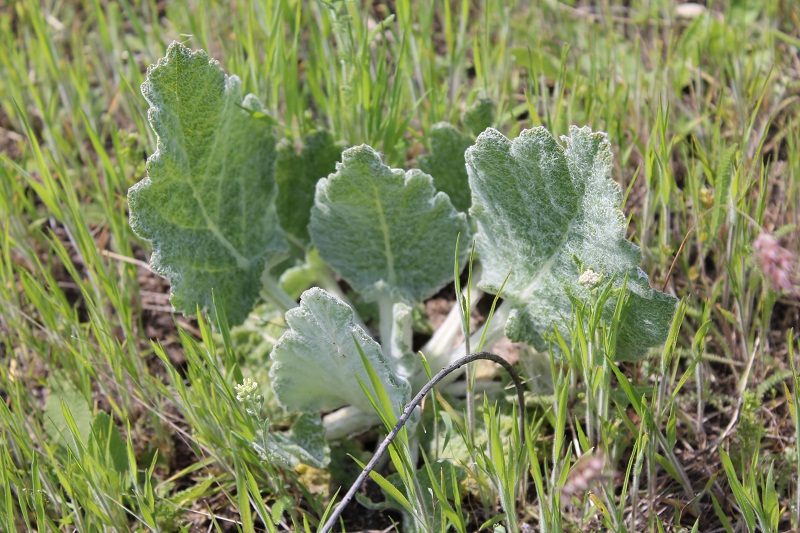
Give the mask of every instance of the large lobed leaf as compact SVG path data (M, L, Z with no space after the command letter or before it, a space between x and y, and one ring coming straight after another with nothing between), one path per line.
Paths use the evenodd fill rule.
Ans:
M431 150L429 155L421 155L418 159L419 168L432 176L437 190L447 193L455 208L461 212L466 212L471 204L471 196L465 162L465 152L474 142L476 135L490 127L494 120L495 106L492 100L481 98L466 110L462 118L462 122L467 131L472 130L473 134L462 132L450 123L442 122L435 124L427 134Z
M350 404L365 412L372 412L372 406L358 382L358 377L370 389L373 397L377 397L370 384L370 380L357 348L357 343L381 380L398 414L410 398L411 390L408 381L397 375L376 341L362 328L356 324L353 310L345 303L322 289L314 287L302 294L300 306L285 313L289 329L276 343L271 356L273 360L270 375L274 392L280 404L288 410L313 412L328 411Z
M279 464L286 468L295 468L299 462L317 468L324 468L330 463L330 448L325 438L325 430L318 414L312 413L303 413L296 420L289 431L283 432L270 432L262 442L266 447L259 443L252 444L263 460L275 464Z
M370 146L362 145L344 151L336 173L318 182L309 230L313 242L323 259L336 270L367 299L376 300L383 297L408 302L420 301L433 294L452 279L456 240L460 233L462 240L469 240L469 229L465 214L457 212L446 195L435 191L431 177L418 170L405 171L390 168L382 163L379 155Z
M150 104L149 121L157 136L157 150L147 161L148 176L129 189L130 223L136 233L153 244L151 268L171 281L173 307L185 314L194 314L197 307L212 309L212 289L231 323L237 324L243 321L259 294L262 271L288 247L275 212L275 141L268 122L254 115L264 111L260 102L252 95L242 98L241 83L236 76L227 76L216 61L210 59L204 51L193 52L179 43L172 43L165 56L149 69L141 91Z
M305 135L302 139L302 149L298 152L293 143L286 139L278 144L276 178L278 188L277 209L281 224L285 232L300 245L304 247L309 243L308 226L314 201L316 182L332 172L341 155L341 147L337 146L329 132L321 130Z
M431 154L418 157L419 168L432 176L437 189L447 194L456 209L465 213L471 204L471 197L464 157L465 151L474 143L474 137L461 132L449 123L437 123L429 132L429 138L431 146Z
M465 112L462 118L462 122L466 128L472 131L474 135L478 135L485 130L491 127L495 119L496 106L492 100L487 98L480 98L473 103Z
M486 130L467 152L466 159L473 199L470 212L478 227L475 243L484 268L481 286L495 294L511 271L502 295L515 306L505 329L510 340L529 342L539 349L545 349L544 335L556 325L565 334L564 322L570 318L572 307L569 295L588 298L588 289L579 284L579 263L613 280L620 287L626 278L630 307L616 345L616 358L622 360L642 358L649 347L664 343L675 308L675 298L651 288L646 274L639 268L642 258L640 249L625 239L625 218L620 210L621 194L619 186L610 179L612 153L605 134L592 132L587 128L570 127L570 136L562 137L565 149L542 127L524 131L513 142L494 129ZM606 311L610 317L614 302L609 302Z

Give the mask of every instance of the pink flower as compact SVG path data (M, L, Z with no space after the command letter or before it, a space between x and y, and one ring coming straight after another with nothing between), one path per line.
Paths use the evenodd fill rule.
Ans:
M754 242L755 255L764 274L771 279L773 289L778 292L782 291L800 297L800 270L797 259L793 253L782 247L774 237L766 233L761 233Z

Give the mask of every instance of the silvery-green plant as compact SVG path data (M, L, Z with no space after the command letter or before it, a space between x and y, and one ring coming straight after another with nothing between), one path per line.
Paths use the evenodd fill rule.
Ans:
M612 317L619 298L626 298L626 312L612 355L617 360L636 360L664 341L675 309L675 299L650 287L639 248L626 240L620 188L611 178L612 152L605 134L572 126L560 145L543 127L525 130L513 141L488 127L453 165L466 164L469 213L457 211L447 194L436 190L434 178L420 171L394 169L384 165L378 152L366 145L348 148L329 176L319 176L313 198L303 186L308 176L291 181L283 167L280 185L276 183L276 166L281 161L276 152L275 122L254 95L243 96L239 78L226 75L217 62L174 42L163 58L150 68L142 90L150 105L149 118L157 137L157 149L147 162L148 175L129 190L130 226L153 246L152 269L171 280L173 307L187 315L199 308L223 314L231 324L241 323L261 297L284 311L288 328L272 349L271 385L279 402L288 410L315 413L333 411L326 419L327 436L340 436L379 423L359 383L376 395L358 352L362 350L398 413L433 374L464 355L465 346L453 346L462 326L456 309L421 350L431 368L425 370L412 345L412 309L454 280L453 260L463 265L467 248L456 254L456 242L474 240L479 262L476 269L477 289L496 295L503 284L502 301L489 328L475 332L475 347L482 338L485 350L504 336L543 351L554 328L566 338L574 301L589 299L591 289L580 277L589 268L621 291L607 301L604 313ZM332 278L330 268L353 289L357 301L377 304L379 343ZM311 257L314 249L322 260L287 270L288 236ZM312 282L298 302L282 289L290 279L296 284L298 267ZM309 208L310 216L279 216L275 198L284 202L296 195L295 209ZM334 138L325 134L318 152L330 155Z

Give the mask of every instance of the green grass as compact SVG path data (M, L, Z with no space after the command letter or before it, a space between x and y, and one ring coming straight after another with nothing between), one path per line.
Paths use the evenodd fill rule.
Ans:
M762 226L796 254L800 219L800 73L800 7L793 0L712 1L711 14L679 19L677 2L521 2L435 2L433 10L408 0L375 3L267 0L260 2L34 1L0 4L0 475L0 530L246 530L316 529L331 499L327 483L348 474L282 468L263 462L250 445L260 426L236 400L235 384L264 372L264 350L252 352L237 337L214 332L206 321L170 316L166 284L145 268L149 250L133 235L127 221L126 189L141 178L155 143L139 88L146 70L175 39L206 50L266 103L281 137L297 138L324 127L343 143L374 145L390 166L410 168L428 151L427 134L439 120L459 124L464 110L483 97L496 103L495 126L509 136L537 124L563 135L571 123L606 131L615 150L615 177L624 187L631 238L642 247L650 280L683 298L678 321L664 349L639 364L592 363L593 350L611 341L617 324L597 324L592 309L580 309L574 320L594 324L582 342L563 347L564 361L523 353L530 380L527 441L523 447L504 424L513 418L510 403L487 401L474 423L491 429L482 444L465 421L461 405L441 391L425 410L436 420L436 437L454 443L426 450L415 474L406 457L397 457L414 509L430 522L469 532L482 524L529 525L540 531L782 531L800 527L800 468L796 331L800 323L796 299L775 294L753 258L752 242ZM576 461L596 446L606 471L570 502L560 489L578 475ZM456 440L471 459L461 464L454 459ZM281 427L283 413L264 407L274 426ZM389 523L382 510L369 512L382 528ZM352 469L352 461L344 456L337 469Z

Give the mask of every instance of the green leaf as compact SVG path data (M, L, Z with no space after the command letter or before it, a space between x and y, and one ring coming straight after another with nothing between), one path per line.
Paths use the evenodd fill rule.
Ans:
M431 151L430 155L423 155L418 158L419 168L432 176L437 190L444 192L448 195L455 208L459 211L466 212L471 204L471 198L465 161L465 151L474 143L474 138L461 132L449 123L437 123L428 134L430 141Z
M92 414L89 405L81 392L76 388L62 371L55 371L47 381L50 388L50 393L45 403L44 418L45 431L51 442L69 446L75 454L79 456L79 448L71 433L68 421L64 413L64 407L68 408L82 442L86 443L91 433L92 425Z
M452 265L457 235L468 240L469 230L465 215L456 211L445 194L435 192L432 178L418 170L404 171L390 168L382 163L379 155L370 146L362 145L344 151L336 173L318 182L309 230L313 241L323 259L336 270L369 301L388 297L392 300L415 302L424 300L453 279Z
M738 478L736 471L730 458L724 449L720 448L719 453L731 490L738 504L745 521L747 528L750 533L755 533L757 530L757 519L754 507L754 498L741 483Z
M157 150L147 161L148 176L129 189L130 223L135 232L153 244L152 269L170 279L172 286L172 304L183 314L195 314L197 307L212 309L212 289L232 325L244 320L259 294L262 272L286 251L287 245L275 209L275 143L269 122L257 116L265 114L262 104L252 95L242 98L241 81L235 76L227 76L216 61L210 60L204 51L193 52L179 43L172 43L166 56L150 67L141 91L151 106L149 112L150 123L157 136Z
M448 519L453 522L464 519L453 508L450 501L456 499L453 488L464 482L467 477L466 472L455 462L443 459L430 464L424 454L425 464L411 474L417 478L415 483L407 485L402 476L395 472L386 479L389 485L381 484L380 488L387 498L388 507L400 511L403 516L403 531L423 532L432 531L449 531ZM406 508L403 503L397 499L397 494L407 493L409 497L404 499L412 508Z
M476 246L484 268L481 287L493 293L498 291L511 270L502 296L514 306L505 331L511 340L528 342L541 351L545 349L544 335L556 325L566 339L568 334L565 324L572 312L571 295L585 299L589 297L589 288L580 285L578 263L613 280L614 287L622 287L626 277L629 303L626 320L618 335L616 360L633 360L645 356L648 348L664 342L675 310L675 298L651 288L646 274L639 268L642 258L640 249L625 239L625 220L620 208L621 188L610 179L612 152L604 134L572 126L569 136L561 137L567 148L562 148L544 128L525 130L513 142L492 128L484 132L465 155L474 202L470 212L477 224ZM617 298L609 298L603 315L611 319Z
M491 99L485 98L480 98L465 111L461 122L477 136L486 129L492 126L495 118L495 104Z
M299 462L321 469L326 467L330 461L330 449L325 439L325 432L322 421L318 415L309 413L302 413L294 423L289 431L282 433L278 432L270 434L268 444L271 444L273 454L281 456L288 465L293 467Z
M314 202L315 187L318 180L333 172L342 152L341 148L335 144L330 133L326 131L317 131L304 136L302 140L302 149L298 152L293 144L287 139L279 144L277 150L277 164L276 177L278 189L277 210L281 225L288 236L304 247L310 240L307 227L310 220L311 208Z
M128 465L126 453L126 447L116 426L111 416L103 411L97 412L97 414L91 426L91 437L89 440L89 450L100 460L104 460L117 474L125 474L128 470Z
M280 286L282 290L295 299L299 298L303 291L315 285L320 285L329 271L327 265L322 261L316 248L311 247L307 252L304 261L283 271L279 280Z
M380 487L384 494L393 499L400 507L391 505L387 508L394 508L406 512L413 522L413 513L414 509L412 505L402 492L397 485L402 486L402 480L397 483L393 483L373 469L369 474L371 479ZM399 478L399 474L393 474L392 476Z
M405 405L410 398L411 390L408 382L396 374L377 342L372 339L366 331L355 323L353 310L341 300L319 288L313 288L302 294L300 306L285 313L289 330L280 337L271 354L273 361L270 376L274 392L280 404L287 410L317 412L352 405L365 412L370 412L373 408L357 382L369 383L369 378L360 357L356 342L362 349L395 406Z

